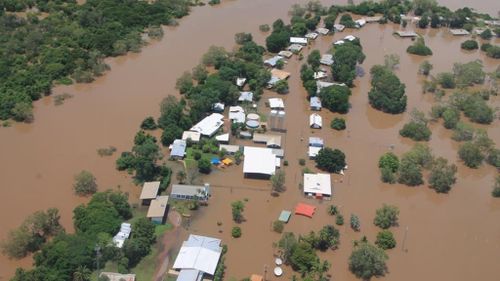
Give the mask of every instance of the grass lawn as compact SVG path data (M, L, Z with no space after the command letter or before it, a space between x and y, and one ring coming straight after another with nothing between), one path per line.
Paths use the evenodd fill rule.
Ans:
M163 225L157 225L155 228L155 235L158 240L164 233L173 229L173 225L168 222Z
M152 247L152 249L151 253L145 257L140 261L138 265L130 270L132 274L133 273L136 274L136 280L153 280L153 276L155 272L158 253L159 253L157 244L156 245Z

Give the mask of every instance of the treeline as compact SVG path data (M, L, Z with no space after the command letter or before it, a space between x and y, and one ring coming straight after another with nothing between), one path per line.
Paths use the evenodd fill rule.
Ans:
M88 204L76 207L73 212L74 234L66 234L59 224L59 217L57 210L49 209L47 213L39 212L32 216L22 225L21 229L28 227L31 233L36 232L36 237L43 237L43 242L38 244L36 248L27 247L26 252L35 252L33 269L28 270L17 268L15 276L10 280L17 281L23 281L27 280L36 281L83 280L87 280L93 270L97 269L97 258L101 267L108 261L113 261L117 263L119 272L125 273L150 252L151 246L155 241L154 226L147 218L140 218L133 223L131 237L127 239L121 249L114 246L112 238L118 231L122 222L131 218L132 214L127 195L120 192L107 191L94 194L94 195ZM4 243L3 250L11 257L19 258L27 254L20 251L11 251L13 247L23 248L26 244L15 234L10 234L8 240ZM53 238L45 242L47 237ZM18 233L17 229L11 233ZM77 279L83 276L87 278Z
M129 51L139 51L144 43L140 34L147 28L171 23L173 19L187 15L189 11L189 0L160 0L152 2L144 1L90 0L81 5L76 4L76 1L40 1L27 0L23 1L0 1L0 69L0 119L12 118L19 121L29 121L33 118L31 102L51 93L54 83L70 84L74 81L79 82L89 82L104 72L108 68L103 59L108 56L121 55ZM23 11L27 8L33 8L29 11L40 11L49 14L42 16L29 12L25 19L10 12ZM162 30L158 27L150 29L150 36L157 36Z

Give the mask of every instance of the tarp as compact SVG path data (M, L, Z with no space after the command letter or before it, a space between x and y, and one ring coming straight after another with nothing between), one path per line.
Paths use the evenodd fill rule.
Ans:
M221 164L219 163L221 162L219 158L214 157L214 158L211 159L211 163L215 165Z
M278 220L286 223L289 221L291 214L291 212L286 210L283 210L280 214L280 215Z
M228 166L231 165L233 161L229 158L226 158L222 160L223 163Z
M312 218L313 214L314 215L316 208L316 207L307 204L301 203L300 203L296 206L295 210L295 214L306 216Z

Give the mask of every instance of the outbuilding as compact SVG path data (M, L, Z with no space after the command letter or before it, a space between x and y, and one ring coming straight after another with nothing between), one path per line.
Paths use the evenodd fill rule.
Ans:
M189 138L192 142L197 143L198 143L201 137L201 134L199 132L189 131L184 131L182 136L182 140L187 141Z
M323 54L320 60L320 62L321 64L329 66L333 64L334 63L333 59L333 55L331 54Z
M306 196L315 197L319 199L331 199L332 191L330 174L320 173L316 174L304 173L304 193Z
M156 199L152 200L147 213L146 217L150 219L153 223L158 224L163 224L165 220L166 216L166 212L168 204L169 196L158 196Z
M283 99L279 98L269 98L269 105L271 109L284 109L284 103Z
M160 185L160 181L155 181L153 182L145 182L143 185L141 193L139 198L142 202L142 205L150 205L151 200L155 199L157 197Z
M175 139L172 145L170 156L170 158L175 160L179 160L183 159L186 153L186 147L187 145L185 140L179 139Z
M275 67L277 63L279 60L283 60L283 57L281 56L275 56L273 57L268 59L264 61L264 64L271 67Z
M320 111L322 107L322 104L320 98L316 96L314 96L310 98L310 108L311 110Z
M253 92L243 91L244 92L240 92L240 95L238 99L239 102L252 102L253 100Z
M310 121L309 123L311 128L316 129L321 129L322 127L322 118L319 114L315 113L314 113L310 115Z

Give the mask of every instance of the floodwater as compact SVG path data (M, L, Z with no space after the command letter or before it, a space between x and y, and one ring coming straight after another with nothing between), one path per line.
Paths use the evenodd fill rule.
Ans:
M500 258L500 223L500 202L489 195L496 171L487 165L473 171L460 165L458 182L449 195L438 195L424 186L414 188L380 183L376 160L393 143L398 154L411 148L412 142L400 138L397 132L408 118L408 114L394 116L381 113L370 108L367 102L367 93L370 88L368 75L357 81L351 99L352 109L345 117L349 131L335 132L327 127L334 114L322 110L325 128L314 132L307 128L308 109L299 74L300 62L292 57L285 69L291 72L290 93L284 97L287 110L287 133L284 139L284 149L291 166L283 168L287 174L287 191L276 198L269 196L269 181L242 180L241 165L212 174L206 180L216 186L210 206L202 209L198 218L191 223L191 230L197 233L218 236L229 246L226 276L242 278L252 273L263 273L265 266L272 272L272 242L279 240L279 235L270 231L270 225L282 209L293 209L296 202L303 201L317 205L318 209L314 218L293 217L284 230L302 233L320 229L324 224L335 222L325 214L329 202L321 203L303 198L298 188L301 176L297 159L306 157L306 144L299 139L318 134L326 139L326 145L342 149L346 154L350 169L342 180L335 175L333 203L340 206L346 220L352 212L361 218L362 232L354 233L347 226L341 227L341 248L334 252L327 252L321 255L333 264L330 272L335 280L355 280L347 268L347 260L351 250L351 242L365 234L372 242L378 230L372 225L375 209L386 203L398 205L401 211L399 227L393 229L399 244L397 248L389 251L389 271L386 280L417 280L421 279L466 280L472 279L495 280L500 272L495 262ZM8 230L18 226L25 217L37 210L56 207L61 211L63 225L71 229L72 209L87 199L75 196L72 191L73 176L83 169L89 170L96 176L100 189L114 188L129 192L132 203L137 201L139 190L132 184L129 176L114 169L114 162L119 153L109 157L98 157L96 149L113 145L120 151L131 149L133 137L142 119L147 115L158 116L159 101L168 94L175 94L175 80L185 71L195 66L210 45L234 48L233 35L240 31L251 32L259 43L263 43L265 34L258 32L258 24L271 23L278 17L285 18L290 5L301 1L240 0L227 2L217 7L198 7L176 27L167 27L164 39L145 48L143 52L109 60L111 71L91 84L59 87L54 90L55 95L66 92L75 95L61 106L54 106L51 96L35 103L35 122L0 129L0 199L0 239L5 238ZM410 42L392 37L393 25L380 26L375 23L351 34L361 37L367 59L362 66L367 72L372 65L383 62L383 54L398 53L401 58L401 67L395 72L406 85L410 108L429 109L433 98L421 94L421 79L416 73L422 58L407 55L405 51ZM487 69L492 70L498 63L477 52L467 53L460 50L461 38L453 38L440 31L428 31L426 42L435 53L429 59L434 66L434 73L450 70L454 62L482 59ZM431 146L435 154L455 161L457 145L449 139L450 133L440 125L434 125ZM249 198L245 214L248 221L242 224L243 238L230 239L231 222L229 201ZM11 261L2 256L0 260L0 279L10 277L17 266L29 266L32 260ZM468 2L481 11L499 11L500 4L485 0ZM345 36L345 32L317 40L311 47L327 51L332 40ZM488 127L490 138L500 140L500 131L497 123ZM464 4L449 0L447 4L454 9ZM404 252L401 246L406 227L408 231ZM275 94L265 93L262 102ZM217 227L216 221L223 221L222 227ZM312 169L314 164L308 160L307 166Z

